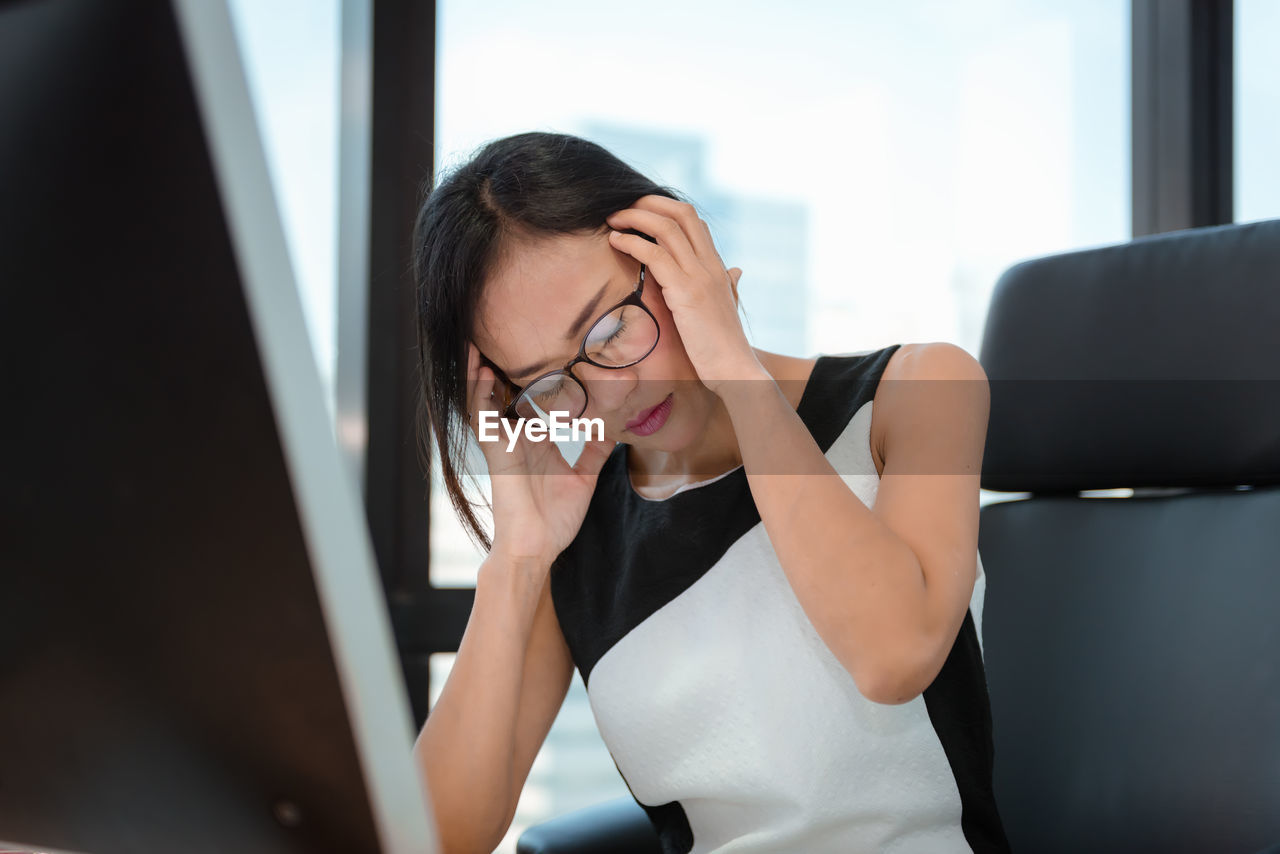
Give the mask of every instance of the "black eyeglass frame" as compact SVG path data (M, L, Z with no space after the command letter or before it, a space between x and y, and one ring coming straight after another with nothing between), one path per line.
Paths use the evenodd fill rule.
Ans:
M582 389L584 398L583 412L589 404L589 393L585 384L571 372L572 367L582 361L597 367L614 370L630 367L647 358L657 346L661 332L660 325L650 309L643 303L642 296L646 278L647 265L642 261L638 283L629 295L598 315L587 328L576 356L559 369L545 372L512 392L510 399L504 402L502 417L506 419L518 420L521 416L516 412L515 407L525 390L546 378L563 372ZM595 327L610 314L627 305L637 306L648 315L654 324L655 336L652 346L640 357L623 365L605 365L592 360L586 353L588 339ZM514 384L496 364L484 356L484 359L509 388L514 388ZM569 417L579 417L582 413L578 412Z

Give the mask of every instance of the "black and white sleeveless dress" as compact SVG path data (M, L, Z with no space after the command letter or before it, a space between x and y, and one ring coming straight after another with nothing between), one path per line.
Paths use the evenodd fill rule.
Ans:
M588 694L600 733L630 791L652 820L668 854L854 854L858 852L1007 852L1008 847L993 800L991 723L980 642L981 609L985 584L981 562L969 613L939 677L921 696L899 706L866 700L802 611L767 537L741 466L712 479L686 485L664 500L645 499L633 490L627 473L626 446L619 444L607 460L579 534L553 565L550 575L555 612ZM898 344L878 350L818 357L797 410L837 472L868 507L874 505L879 480L869 447L872 403L880 377Z

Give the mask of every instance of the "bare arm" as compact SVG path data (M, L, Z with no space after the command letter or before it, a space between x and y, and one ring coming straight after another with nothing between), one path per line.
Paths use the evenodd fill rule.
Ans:
M567 692L573 666L552 606L546 567L491 554L482 565L477 583L475 603L450 675L414 747L414 755L427 781L438 831L446 854L492 851L510 826L524 782Z

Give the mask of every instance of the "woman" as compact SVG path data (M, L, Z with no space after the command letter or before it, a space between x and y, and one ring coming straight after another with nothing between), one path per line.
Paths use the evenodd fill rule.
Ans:
M490 851L506 833L532 762L562 703L575 665L584 678L599 729L627 785L653 822L668 852L1007 851L992 795L990 718L976 625L978 481L989 404L986 377L972 356L948 344L898 345L863 353L797 358L752 348L737 316L739 268L726 269L694 208L591 142L562 134L525 133L494 141L439 183L420 208L415 237L424 415L440 454L443 479L463 521L488 552L479 573L474 606L450 676L416 744L446 851ZM571 466L555 444L528 439L478 442L492 480L493 538L487 536L461 486L468 439L481 437L481 417L531 418L551 410L602 420L604 437L589 440Z

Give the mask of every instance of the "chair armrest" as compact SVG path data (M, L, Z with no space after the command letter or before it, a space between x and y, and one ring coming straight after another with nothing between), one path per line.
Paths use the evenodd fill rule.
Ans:
M646 813L632 797L621 797L567 813L528 828L518 839L517 854L661 854L662 849L655 830Z

